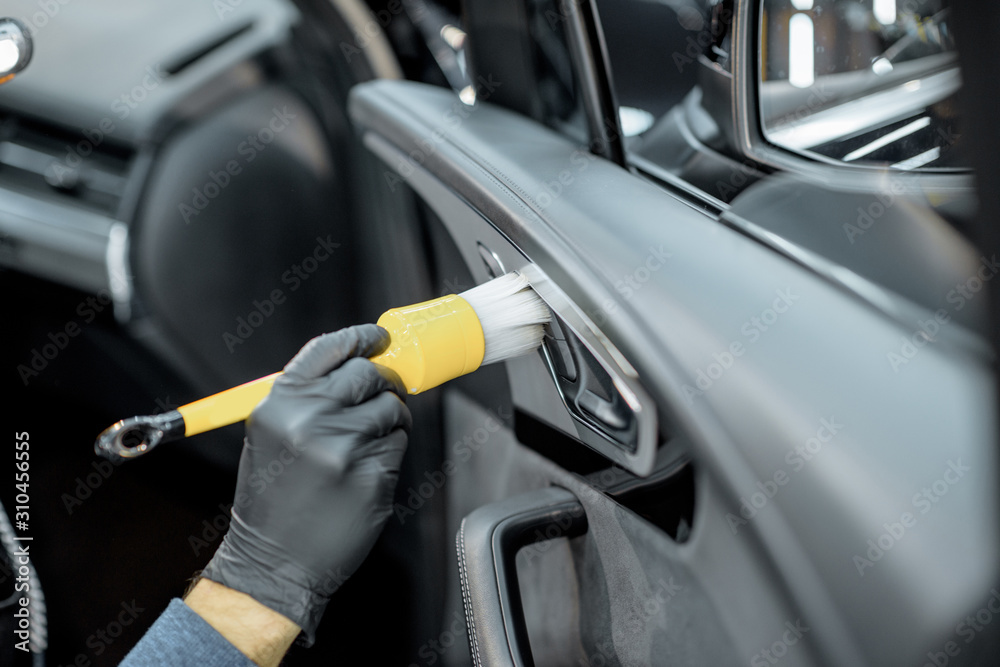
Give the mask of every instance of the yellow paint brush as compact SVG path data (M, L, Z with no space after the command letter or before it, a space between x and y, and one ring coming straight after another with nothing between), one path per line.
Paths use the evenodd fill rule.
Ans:
M457 295L449 295L414 305L388 310L376 322L390 333L390 342L386 350L370 360L395 370L410 394L416 394L473 371L482 366L531 352L541 346L543 327L551 318L550 310L530 287L526 277L510 273ZM245 420L257 404L268 394L275 379L281 373L275 373L196 401L164 414L129 418L118 422L101 433L95 444L96 452L111 459L134 458L162 443L201 433Z

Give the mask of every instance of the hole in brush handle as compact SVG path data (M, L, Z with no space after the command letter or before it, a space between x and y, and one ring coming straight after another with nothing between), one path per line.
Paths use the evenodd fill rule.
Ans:
M95 452L111 460L133 459L148 452L159 444L183 438L185 431L184 417L176 410L160 415L134 417L120 421L104 431L95 442Z

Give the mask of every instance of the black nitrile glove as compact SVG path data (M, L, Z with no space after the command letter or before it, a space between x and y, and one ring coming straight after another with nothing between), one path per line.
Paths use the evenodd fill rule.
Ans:
M348 328L313 339L290 361L265 400L256 407L247 422L247 435L240 463L230 529L202 576L247 594L301 626L309 645L330 596L360 565L370 551L392 511L394 491L411 424L411 416L403 401L406 394L396 373L367 360L386 346L389 334L373 324Z

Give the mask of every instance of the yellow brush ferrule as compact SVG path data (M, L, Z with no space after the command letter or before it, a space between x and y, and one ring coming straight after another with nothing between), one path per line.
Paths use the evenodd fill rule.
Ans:
M414 305L389 310L380 317L377 324L389 332L391 341L388 348L380 354L370 360L392 369L401 377L408 393L416 394L478 369L483 360L485 352L484 334L478 317L467 301L457 295L449 295Z
M266 397L279 373L275 373L185 405L176 410L184 417L185 437L222 427L246 419L255 406Z

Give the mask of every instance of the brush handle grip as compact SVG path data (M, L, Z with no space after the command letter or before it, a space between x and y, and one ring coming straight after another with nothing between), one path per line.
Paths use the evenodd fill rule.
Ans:
M408 393L416 394L478 369L484 357L484 333L475 312L464 299L455 294L388 311L377 322L389 331L391 341L385 352L370 358L374 362L392 368L401 378ZM278 372L195 401L177 409L184 421L184 438L245 420L270 391Z
M245 420L256 406L268 395L275 380L282 372L278 372L223 391L180 407L176 410L183 416L185 425L185 437L201 433Z

